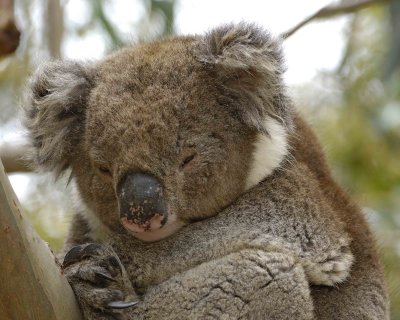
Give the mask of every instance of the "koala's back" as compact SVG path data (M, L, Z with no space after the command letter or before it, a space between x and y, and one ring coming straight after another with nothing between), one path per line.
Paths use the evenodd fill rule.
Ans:
M361 210L350 198L343 189L339 187L332 177L319 143L313 132L301 117L297 116L295 120L297 129L296 135L300 138L292 137L293 154L297 161L304 163L314 173L323 193L340 220L344 222L345 231L349 234L352 239L350 247L355 259L351 270L350 277L344 282L334 287L318 286L312 286L312 294L317 318L342 319L345 314L347 320L352 314L355 319L385 319L388 315L388 299L384 276L383 268L379 260L375 241L364 216Z

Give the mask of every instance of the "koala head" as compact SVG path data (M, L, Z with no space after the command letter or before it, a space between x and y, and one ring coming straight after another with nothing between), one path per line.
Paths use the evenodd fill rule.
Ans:
M212 216L231 203L241 194L262 180L278 166L287 153L287 134L291 127L291 109L282 82L283 69L280 44L265 31L253 25L245 23L220 27L203 36L184 37L180 36L152 43L135 45L121 50L96 63L85 63L66 61L51 62L42 66L31 79L25 111L25 121L31 140L33 161L41 168L59 174L69 169L89 220L102 226L111 232L128 232L145 241L153 241L168 236L186 224Z

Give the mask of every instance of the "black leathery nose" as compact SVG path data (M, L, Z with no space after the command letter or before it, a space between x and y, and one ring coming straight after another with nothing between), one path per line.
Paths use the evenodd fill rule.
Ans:
M128 173L122 178L117 187L117 193L119 205L120 218L126 217L129 220L138 224L144 224L157 214L161 215L163 218L161 223L164 224L167 218L167 212L161 183L153 176L149 174L135 172L137 173Z

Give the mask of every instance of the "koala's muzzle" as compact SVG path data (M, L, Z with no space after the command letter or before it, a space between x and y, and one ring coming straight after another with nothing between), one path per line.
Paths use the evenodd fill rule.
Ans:
M121 221L124 227L133 232L140 233L161 228L166 223L168 214L167 211L167 207L163 195L163 189L161 184L154 176L143 173L129 173L120 182L117 187L117 194L119 206L119 212Z

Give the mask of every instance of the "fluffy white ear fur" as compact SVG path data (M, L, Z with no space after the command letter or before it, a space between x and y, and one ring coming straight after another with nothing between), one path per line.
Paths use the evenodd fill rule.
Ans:
M52 171L58 175L69 167L71 160L75 157L74 152L83 132L86 106L90 91L94 81L95 71L93 65L69 61L52 61L40 66L32 77L26 92L26 99L23 106L25 113L24 123L29 132L30 142L29 158L39 167L48 171Z
M288 153L288 141L287 128L276 120L268 116L264 121L265 130L269 133L269 136L259 132L256 140L252 157L252 161L246 183L246 191L256 185L266 177L269 175L280 165L284 158Z
M283 121L289 129L292 124L292 119L290 102L286 95L286 91L282 76L285 70L280 39L271 36L269 32L253 24L241 23L225 25L214 29L203 37L199 37L197 46L194 52L198 60L214 70L216 76L223 85L225 94L232 98L229 107L243 122L260 131L265 130L263 120L267 117L273 115Z

